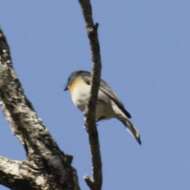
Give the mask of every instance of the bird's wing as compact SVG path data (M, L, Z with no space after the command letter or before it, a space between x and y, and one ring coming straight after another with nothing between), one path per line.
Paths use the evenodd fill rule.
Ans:
M117 96L113 91L109 85L103 80L102 81L101 79L100 86L99 90L111 99L123 112L128 118L131 118L131 114L127 111L122 103L123 102L120 102ZM84 76L85 83L86 82L89 86L91 83L91 77L89 76Z
M117 95L116 95L108 84L103 80L101 80L100 86L100 90L104 93L118 106L124 113L128 118L131 118L131 114L126 110L122 102L118 99Z

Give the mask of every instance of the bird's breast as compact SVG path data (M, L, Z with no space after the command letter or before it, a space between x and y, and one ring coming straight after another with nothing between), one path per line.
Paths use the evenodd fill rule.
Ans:
M90 93L90 85L88 85L82 80L84 79L79 78L77 79L76 79L70 87L69 89L71 96L71 98L74 104L75 105L82 111L84 111L89 99Z
M71 96L72 101L76 107L77 106L82 112L86 111L86 107L87 107L90 96L90 85L86 84L83 80L83 79L79 77L79 78L76 79L69 88L69 89ZM107 95L100 91L99 90L98 96L96 108L96 119L99 120L105 118L103 119L108 119L113 117L114 115L110 99Z

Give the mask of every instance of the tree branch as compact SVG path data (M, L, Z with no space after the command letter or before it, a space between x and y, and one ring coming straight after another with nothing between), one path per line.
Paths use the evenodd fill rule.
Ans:
M101 60L100 47L98 37L98 23L94 24L92 13L92 7L90 1L91 0L79 0L82 10L86 25L86 28L90 44L92 60L93 65L92 72L92 79L91 94L88 106L87 118L86 119L86 126L88 133L90 147L92 159L93 173L93 178L88 176L85 180L87 184L91 190L101 190L102 186L102 167L101 156L99 140L98 133L96 126L96 105L99 87L100 86L101 70Z
M20 161L10 160L4 157L0 157L0 183L12 188L19 181L23 180L23 178L21 174L20 176L19 169L22 164L22 162Z
M37 181L39 182L37 183L43 183L46 182L42 180L43 178L39 172L36 176L36 171L32 169L31 168L30 163L26 161L10 160L4 157L0 156L0 184L2 184L12 189L19 190L31 190L38 189L38 186L34 183L32 182Z
M28 160L33 167L40 172L44 174L43 179L48 182L49 187L46 188L47 190L52 189L58 190L65 189L71 190L75 189L79 189L77 177L75 169L71 165L72 157L63 153L55 142L40 118L39 118L32 105L25 95L23 89L19 80L17 77L13 67L10 54L10 50L6 39L1 29L0 30L0 102L4 112L6 118L10 123L11 128L15 134L19 139L25 148ZM0 182L2 177L0 174ZM38 189L42 189L39 186Z

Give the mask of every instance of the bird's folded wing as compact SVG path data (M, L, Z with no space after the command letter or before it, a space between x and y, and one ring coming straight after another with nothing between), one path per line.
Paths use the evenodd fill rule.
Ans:
M120 102L117 96L113 91L109 85L103 80L102 81L101 79L100 86L99 90L111 99L123 112L128 118L131 118L131 114L127 111L122 103L123 102ZM91 83L91 77L89 76L84 76L85 83L86 82L89 86Z
M118 106L124 113L128 118L131 118L131 114L127 111L122 103L123 102L120 102L117 96L113 91L109 85L104 81L102 79L100 86L100 90L104 93Z

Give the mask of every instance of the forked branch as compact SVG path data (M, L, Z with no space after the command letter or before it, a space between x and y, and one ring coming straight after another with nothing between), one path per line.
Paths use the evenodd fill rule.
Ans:
M13 187L12 180L10 179L15 179L14 188L12 188L21 190L25 189L32 190L61 190L65 189L70 190L74 189L79 190L79 186L75 169L71 165L72 157L67 155L63 152L60 149L37 114L32 105L24 93L24 91L13 67L8 44L4 34L0 28L0 103L5 115L6 119L10 122L10 126L14 133L19 139L25 148L27 159L26 161L13 161L0 157L0 184L3 184L9 187ZM2 167L4 163L8 167Z

